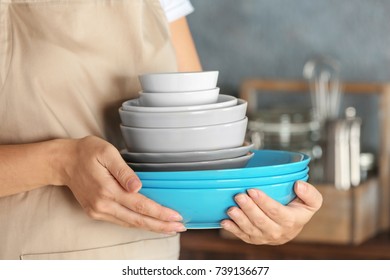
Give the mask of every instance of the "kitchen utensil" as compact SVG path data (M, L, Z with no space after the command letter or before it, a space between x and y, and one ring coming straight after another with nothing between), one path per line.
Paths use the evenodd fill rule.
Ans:
M336 60L327 56L322 56L310 60L304 65L303 72L303 76L309 81L312 104L316 116L322 125L325 123L327 119L334 119L338 117L340 108L341 92L339 76L340 66Z
M360 167L360 139L361 119L356 116L356 110L352 107L348 107L345 112L345 118L327 121L327 126L326 159L326 173L327 181L335 184L336 188L343 190L347 190L352 186L358 186L361 180Z

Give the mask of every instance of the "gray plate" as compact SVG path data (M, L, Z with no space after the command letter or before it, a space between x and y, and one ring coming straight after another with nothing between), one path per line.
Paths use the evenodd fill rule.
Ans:
M140 163L126 162L134 171L151 171L155 172L166 171L184 171L203 170L207 170L228 169L241 168L245 166L252 157L255 154L251 152L243 156L234 158L224 159L209 161L188 162L178 163Z
M218 150L204 151L183 152L173 153L143 153L129 152L125 149L121 150L121 154L124 160L134 163L180 163L189 162L212 161L217 160L234 158L242 156L246 154L253 148L254 144L247 143L246 145L238 147Z

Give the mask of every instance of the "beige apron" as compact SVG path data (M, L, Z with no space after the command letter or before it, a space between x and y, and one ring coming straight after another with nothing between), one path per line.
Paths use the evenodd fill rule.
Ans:
M0 144L27 143L56 138L77 138L89 135L95 135L105 138L119 148L123 147L119 129L118 108L124 100L135 97L140 88L137 75L144 72L157 71L176 71L176 61L167 22L159 1L127 0L0 0ZM0 259L177 259L179 252L179 236L169 236L136 229L130 229L91 219L84 213L67 187L44 186L33 191L6 197L0 199Z

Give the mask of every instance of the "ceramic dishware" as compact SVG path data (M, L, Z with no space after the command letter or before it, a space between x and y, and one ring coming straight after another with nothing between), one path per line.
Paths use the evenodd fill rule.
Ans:
M156 113L164 113L181 112L196 111L213 109L222 108L228 107L236 105L238 101L236 97L229 95L219 94L217 101L214 103L201 105L185 106L156 107L149 107L141 106L138 98L127 100L122 103L122 109L135 112Z
M234 168L240 168L245 166L249 160L253 157L254 153L249 153L242 156L231 158L207 161L180 162L162 163L142 163L126 162L134 171L153 171L157 172L162 171L178 171L201 170L212 170Z
M184 128L139 128L120 125L121 132L128 151L137 152L175 152L200 151L222 149L236 147L243 145L247 126L248 119L246 116L244 119L234 122L215 125Z
M154 73L148 73L139 75L139 79L141 86L144 91L151 92L172 92L193 91L211 89L216 87L218 78L219 71L196 71L194 72L176 72Z
M280 175L298 172L304 170L308 165L310 161L310 157L308 155L298 152L275 150L251 150L254 154L254 155L245 167L236 169L211 170L197 171L164 172L136 172L141 181L144 180L207 180L247 178L265 177L269 176Z
M224 149L211 150L207 151L199 151L164 153L142 153L130 152L123 148L120 152L124 160L128 162L139 163L178 163L191 162L212 161L224 159L230 159L243 156L247 154L255 145L247 142L242 146Z
M122 107L118 110L122 124L126 126L152 128L167 128L190 127L221 124L226 123L233 122L246 118L247 102L242 99L238 99L236 105L220 108L191 111L169 112L144 112L128 110L123 109Z
M244 187L249 187L282 183L290 181L297 180L309 174L309 169L307 166L305 169L293 173L287 174L270 176L262 177L244 178L224 179L212 179L204 180L200 179L186 180L149 180L143 179L142 181L143 187L154 188L167 188L180 189L184 188L209 189L215 188L216 189L223 188L227 188L239 186Z
M161 93L147 92L143 91L139 92L139 102L141 106L150 107L169 107L188 106L192 106L216 103L219 95L220 88L217 87L212 89L195 91L181 92L159 92Z
M140 193L157 202L162 205L178 211L183 217L183 221L187 229L216 228L220 228L220 222L224 219L228 219L226 212L230 207L235 206L234 196L240 193L245 193L249 187L243 187L238 183L236 187L203 189L193 188L174 189L170 188L151 188L145 187L141 188ZM262 190L266 194L280 203L285 205L292 201L296 196L294 190L294 185L297 180L288 181L288 182L257 186L251 188ZM304 176L298 180L307 181L308 176Z

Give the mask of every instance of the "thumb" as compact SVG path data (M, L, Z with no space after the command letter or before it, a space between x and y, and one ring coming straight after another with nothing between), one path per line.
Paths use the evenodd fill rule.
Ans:
M322 206L323 198L321 194L315 187L308 183L304 181L297 181L295 185L295 189L294 189L299 199L301 199L304 204L313 209L316 211Z
M136 174L126 163L122 158L118 152L118 156L115 157L107 167L107 168L112 175L125 190L129 192L137 192L141 189L142 185L142 183L139 178Z

